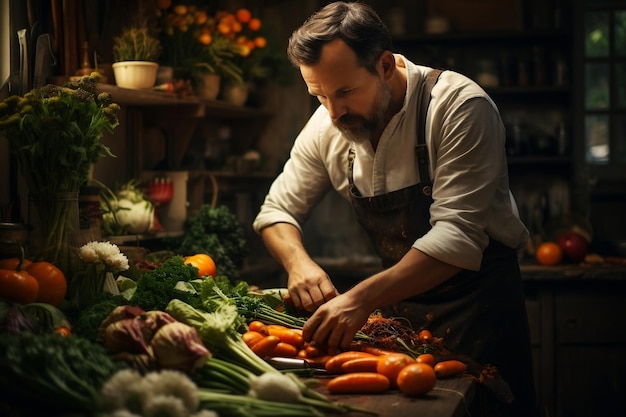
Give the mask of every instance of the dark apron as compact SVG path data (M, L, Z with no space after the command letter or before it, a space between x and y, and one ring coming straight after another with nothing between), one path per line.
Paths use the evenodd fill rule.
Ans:
M407 318L415 330L428 329L437 337L442 337L446 346L455 353L468 356L479 363L496 366L500 374L508 383L516 400L500 395L500 401L488 401L479 412L491 416L534 416L535 398L529 332L520 271L516 251L492 240L484 252L480 271L463 270L437 287L399 303L382 309L386 315ZM363 197L354 185L353 174L354 150L349 151L349 181L352 204L358 221L367 232L374 248L386 269L395 264L410 250L414 241L429 231L431 227L429 223L432 185L429 174L424 124L426 109L430 100L430 90L440 73L428 77L422 92L422 113L418 119L417 159L421 183L386 194L370 197Z

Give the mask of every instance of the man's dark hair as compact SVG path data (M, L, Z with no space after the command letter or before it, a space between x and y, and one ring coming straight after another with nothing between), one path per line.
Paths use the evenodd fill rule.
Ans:
M392 51L392 43L388 28L370 6L362 3L338 1L327 5L309 17L301 27L294 31L289 40L287 51L288 58L293 65L297 67L301 65L312 66L319 62L323 45L338 38L344 41L355 53L360 64L370 72L375 73L377 60L385 50Z

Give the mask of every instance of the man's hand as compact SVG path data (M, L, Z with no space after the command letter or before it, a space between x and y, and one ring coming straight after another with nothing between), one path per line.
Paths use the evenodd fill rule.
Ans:
M293 303L296 308L303 309L310 312L314 311L320 306L338 295L338 293L325 271L312 261L289 272L288 285L289 294Z
M350 346L354 338L355 333L360 330L367 320L372 310L367 304L353 298L349 291L338 296L320 306L315 312L307 321L303 327L303 338L307 341L314 341L318 344L327 346L331 350L341 347L345 349Z

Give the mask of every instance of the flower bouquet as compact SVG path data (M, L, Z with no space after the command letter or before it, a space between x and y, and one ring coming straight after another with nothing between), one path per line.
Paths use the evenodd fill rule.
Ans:
M102 156L114 156L109 149L101 140L104 131L112 132L118 124L117 114L120 108L117 104L111 102L111 96L107 93L96 94L96 84L99 78L97 72L63 86L49 85L31 91L22 96L10 96L0 104L0 134L8 139L10 151L17 161L18 168L28 187L33 225L37 244L35 255L58 266L67 276L70 268L72 238L78 234L78 192L87 179L94 163Z
M215 16L210 16L206 10L194 5L179 4L172 6L170 2L160 2L158 11L161 21L161 41L163 48L161 64L184 70L193 83L197 82L199 74L214 74L226 79L242 80L242 69L234 62L234 58L240 53L240 46L222 34L218 28L219 23Z
M80 247L79 257L85 265L85 269L78 274L70 287L68 292L70 300L74 302L79 309L81 309L91 304L101 292L108 292L114 294L120 293L116 283L114 274L124 271L129 270L129 262L127 256L120 251L118 246L107 241L100 242L96 241L92 241Z

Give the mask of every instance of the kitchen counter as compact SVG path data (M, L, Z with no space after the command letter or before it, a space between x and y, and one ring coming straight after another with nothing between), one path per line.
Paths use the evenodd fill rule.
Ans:
M469 377L455 377L438 381L434 389L424 397L418 398L411 398L396 390L392 390L387 393L371 395L330 395L325 386L328 379L321 379L322 383L316 390L333 400L375 413L380 417L461 417L466 415L466 410L474 398L476 391L476 382ZM350 417L365 416L365 413L352 412L341 416Z
M626 264L567 264L551 266L538 265L534 263L522 263L520 267L523 281L552 281L575 280L579 281L594 280L622 281L626 280ZM317 263L333 278L347 279L351 281L360 280L381 271L380 263L377 258L363 257L361 258L314 258Z

